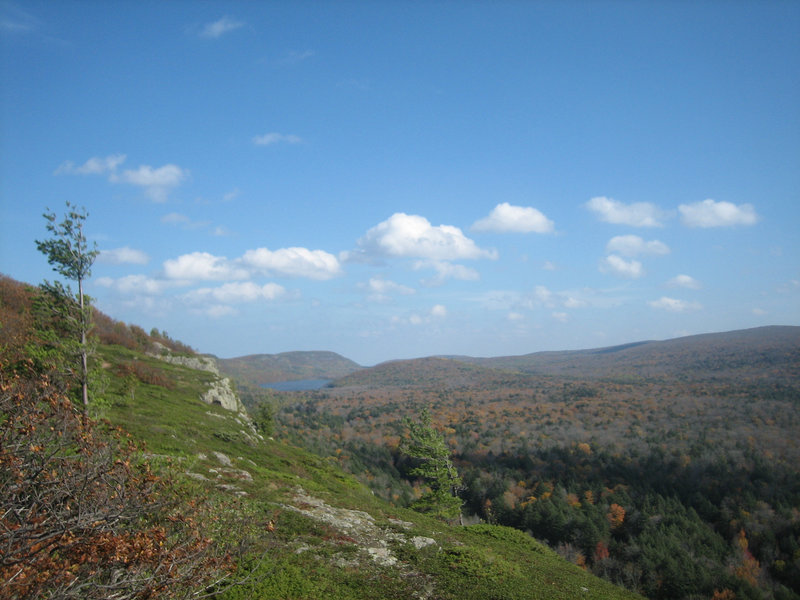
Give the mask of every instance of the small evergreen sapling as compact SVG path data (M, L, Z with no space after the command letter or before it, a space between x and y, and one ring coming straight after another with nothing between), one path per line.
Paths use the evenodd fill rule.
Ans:
M430 512L443 519L452 521L461 518L461 500L457 494L462 488L462 481L451 459L451 453L441 433L433 427L428 409L423 409L419 422L414 422L407 418L403 419L409 433L400 443L400 451L414 460L416 464L408 473L420 477L426 482L430 490L422 495L411 507L422 512Z

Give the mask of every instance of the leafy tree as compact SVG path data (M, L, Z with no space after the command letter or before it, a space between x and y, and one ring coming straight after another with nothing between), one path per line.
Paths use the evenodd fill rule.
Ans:
M403 419L409 433L400 443L400 452L415 460L416 464L408 473L420 477L426 482L429 488L411 507L424 512L429 512L447 520L454 520L461 517L461 499L456 495L462 487L462 481L451 459L451 452L442 435L433 427L428 409L423 409L419 422L414 422L407 418Z
M90 247L84 232L84 223L88 215L85 208L80 210L67 201L67 212L61 224L56 222L56 214L48 210L43 215L47 222L46 229L54 236L43 241L36 240L37 249L45 255L55 271L64 277L77 283L78 288L77 295L78 312L77 319L77 331L80 342L79 354L81 391L84 414L88 414L88 387L89 377L87 335L91 322L90 308L83 293L83 283L91 274L91 268L98 253L96 244ZM70 289L58 285L50 287L49 292L74 300Z

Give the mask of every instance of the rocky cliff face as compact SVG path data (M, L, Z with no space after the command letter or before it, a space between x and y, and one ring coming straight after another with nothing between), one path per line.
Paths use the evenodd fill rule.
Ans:
M211 383L209 389L201 395L200 399L207 404L217 404L230 411L246 414L246 410L231 386L230 378L224 378L219 378L215 381Z

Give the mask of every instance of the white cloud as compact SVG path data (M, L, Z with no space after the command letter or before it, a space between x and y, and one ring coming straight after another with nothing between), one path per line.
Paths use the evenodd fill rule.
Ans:
M95 283L100 286L113 289L122 294L131 296L148 295L161 295L167 288L174 287L180 283L178 282L150 278L144 275L138 274L115 279L107 277L96 278Z
M262 300L274 300L283 296L286 292L285 288L279 284L269 283L261 286L250 281L227 283L215 288L199 288L191 291L184 296L189 302L205 302L211 300L217 303L224 304L251 302Z
M311 48L303 51L292 50L283 55L282 57L274 61L273 65L280 66L292 66L311 58L316 54Z
M212 234L217 237L229 237L234 235L232 231L227 228L223 226L216 226L213 231Z
M143 187L146 193L155 202L165 202L168 194L171 189L178 186L189 176L189 172L174 164L168 164L158 168L154 168L148 165L141 165L137 170L126 170L119 174L112 173L110 180L114 182L121 182Z
M97 261L112 264L138 264L143 265L149 263L149 257L145 252L125 246L119 248L101 251L97 258Z
M237 313L236 309L228 305L213 304L199 309L193 309L192 312L205 315L212 318L220 318L226 316L238 314Z
M467 238L459 228L446 225L434 226L423 216L396 213L388 219L371 228L358 242L360 253L372 256L381 256L419 258L442 261L462 259L497 258L497 252L493 250L484 250L478 247L473 240Z
M199 35L204 38L215 39L220 37L225 34L240 28L246 23L235 20L227 16L224 16L216 22L206 24L200 32Z
M634 260L626 260L617 255L613 254L603 259L600 264L600 271L604 273L609 273L617 276L634 279L638 278L644 275L644 271L641 262Z
M266 273L294 277L302 277L319 280L326 280L341 275L342 271L339 261L335 256L322 250L311 250L301 247L292 247L271 251L266 248L258 248L254 250L249 250L243 255L241 262L251 268Z
M293 134L283 134L275 132L271 132L262 135L258 135L253 138L253 143L257 145L269 146L280 143L299 144L303 141L301 137Z
M422 280L423 284L429 286L435 286L443 284L446 280L451 279L466 281L474 281L480 279L479 273L474 269L458 264L454 264L446 261L430 260L421 260L415 262L413 266L414 270L434 269L436 272L436 277Z
M365 284L359 284L360 287L369 291L368 300L375 302L385 302L391 299L391 295L397 294L402 295L410 295L415 293L414 289L404 285L378 277L373 277Z
M723 201L718 202L711 199L706 200L692 204L683 204L678 207L684 225L691 227L709 228L714 227L724 227L740 225L754 225L759 218L755 211L753 206L749 204L735 205L729 202Z
M624 256L631 257L643 254L664 255L670 252L669 246L658 240L645 241L641 237L634 235L614 236L607 244L606 249L607 253L616 253Z
M0 31L11 34L25 34L33 32L41 28L41 23L39 19L10 2L4 2L0 7L3 13L0 17Z
M566 296L566 297L563 303L564 307L569 308L579 308L583 307L587 305L586 301L576 298L572 296Z
M241 195L239 188L235 188L229 192L228 192L223 195L223 202L230 202L237 198L237 197Z
M688 302L683 300L666 297L662 297L656 301L652 301L648 303L651 307L670 312L684 312L701 309L703 306L696 302Z
M752 309L752 313L757 316L764 316L768 314L769 313L765 310L757 307Z
M519 321L524 319L524 315L520 313L511 311L506 316L506 318L510 321Z
M165 224L175 225L179 225L186 230L192 230L204 228L210 225L210 221L194 221L186 215L176 212L172 212L161 217L160 221Z
M627 205L613 199L604 197L594 197L585 205L588 209L595 213L600 220L605 222L640 227L660 227L663 214L656 206L650 203L635 203Z
M488 216L475 222L472 226L472 230L477 231L528 233L551 233L555 224L536 208L530 207L515 206L506 202L497 205Z
M114 173L119 165L121 165L126 159L126 155L122 154L116 154L105 157L93 157L89 159L82 166L77 166L71 161L66 161L59 166L54 173L55 175L66 174L88 175L91 174L100 175L108 173Z
M191 222L190 218L183 214L175 212L171 212L161 217L160 222L167 224L187 224Z
M560 322L565 323L568 321L568 314L564 312L552 312L552 317L556 320Z
M447 316L448 312L447 313L447 309L444 305L438 304L433 306L430 312L431 317L439 318L443 318Z
M677 287L691 289L700 289L701 285L699 281L688 275L683 274L679 274L667 282L667 285L671 287Z
M555 306L556 299L554 293L544 286L540 285L536 286L531 296L534 305L541 305L549 307Z
M170 279L195 281L200 280L227 280L244 279L248 277L247 270L236 266L224 257L218 257L206 252L195 252L183 255L175 259L170 259L164 262L163 268L165 276Z

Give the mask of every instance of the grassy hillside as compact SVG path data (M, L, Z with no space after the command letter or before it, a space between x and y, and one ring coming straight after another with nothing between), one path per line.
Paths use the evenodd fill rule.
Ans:
M257 548L267 550L253 581L229 591L222 598L408 598L416 594L427 598L488 598L571 599L575 597L605 599L637 597L582 571L523 533L511 529L485 525L454 527L381 501L353 477L341 471L335 463L274 439L256 440L242 418L219 407L202 404L198 399L213 374L170 364L117 347L101 347L100 354L110 368L134 359L163 375L166 385L137 384L134 393L125 398L118 379L113 380L108 393L113 400L104 415L146 442L150 452L172 456L206 494L236 497L243 515L253 515L263 528ZM242 524L243 530L253 526L252 521Z
M111 507L127 501L130 472L142 472L141 486L153 486L161 477L170 480L183 505L172 508L162 525L144 530L100 531L101 536L81 539L101 523L92 522L70 534L69 548L80 547L81 569L66 570L56 597L76 597L64 594L80 586L75 577L99 577L107 569L109 581L117 581L135 560L156 558L166 569L165 559L191 560L195 551L214 548L223 561L235 560L234 587L221 583L192 591L225 599L407 599L631 599L639 597L591 575L517 530L490 525L454 526L384 502L331 460L259 434L245 414L202 402L200 397L221 378L210 370L198 370L143 351L168 338L162 334L157 340L137 328L109 321L104 324L126 345L100 343L94 356L93 421L71 417L81 433L76 442L89 439L86 426L101 436L123 429L145 450L130 449L106 462L111 479L88 474L91 489L107 490ZM27 454L36 463L64 437L55 429L44 446L25 443L25 437L46 429L16 425L15 402L38 387L51 395L48 375L38 375L25 353L39 344L35 317L27 307L34 291L4 279L0 288L0 312L5 342L1 348L0 425L4 452ZM0 598L27 598L20 590L15 565L2 563L10 577L0 584ZM164 528L172 524L196 542L171 546L169 557L163 554ZM19 488L9 473L17 458L3 453L0 468L3 491ZM91 463L113 446L101 441L80 453L76 467ZM161 510L168 498L164 490L153 496L148 490L143 509ZM35 404L32 416L41 420L57 405L53 401ZM174 589L144 587L140 596L172 596ZM43 505L34 506L33 525L50 520ZM56 502L71 512L79 499L68 496ZM95 585L84 597L102 597L102 589ZM157 573L146 572L142 585L147 587ZM2 541L16 530L12 527L1 530ZM136 521L149 522L147 513L139 512ZM62 410L71 410L67 400L57 401ZM194 521L185 514L202 514L202 520ZM56 556L68 551L63 545L54 550ZM174 344L187 356L191 349ZM50 578L51 573L41 572L35 577Z

